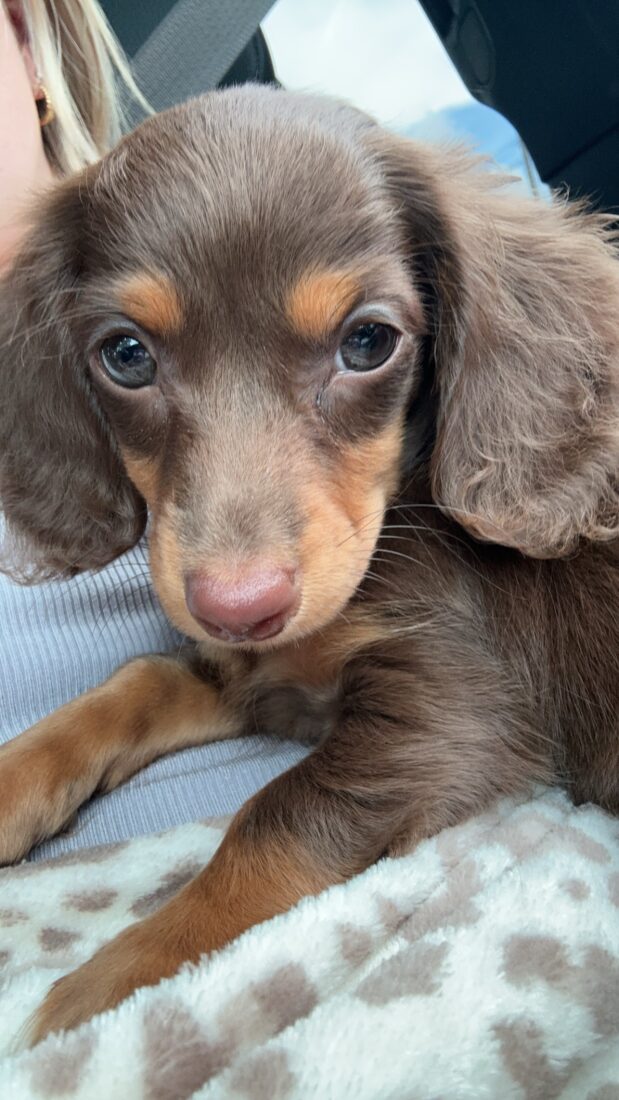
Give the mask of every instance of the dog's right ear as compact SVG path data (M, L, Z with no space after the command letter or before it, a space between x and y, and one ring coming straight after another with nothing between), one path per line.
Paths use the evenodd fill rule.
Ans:
M13 266L0 286L0 504L9 528L0 568L21 580L35 580L99 568L135 544L145 527L146 509L126 475L116 444L90 385L83 349L73 339L71 321L78 309L83 270L82 248L96 166L57 186L38 208L33 226Z
M484 171L463 151L432 149L379 131L368 138L402 225L411 268L425 305L431 333L431 356L438 409L430 475L435 503L477 538L509 547L534 557L559 557L573 552L582 540L598 542L616 539L619 533L619 277L616 228L608 217L589 214L577 205L528 199L505 191L505 180Z

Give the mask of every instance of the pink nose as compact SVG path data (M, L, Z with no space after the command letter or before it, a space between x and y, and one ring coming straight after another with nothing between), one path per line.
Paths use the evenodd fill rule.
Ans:
M267 562L249 571L238 573L233 580L223 580L204 572L196 572L188 575L185 582L185 594L187 606L194 619L213 637L230 642L267 639L280 633L298 607L299 593L296 583L296 570L292 567L282 567Z

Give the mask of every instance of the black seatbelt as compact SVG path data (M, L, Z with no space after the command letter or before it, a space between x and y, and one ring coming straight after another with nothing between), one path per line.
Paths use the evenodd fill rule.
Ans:
M216 86L249 41L274 0L178 0L134 55L132 67L138 85L154 109L158 111ZM140 119L134 115L131 120L134 125Z

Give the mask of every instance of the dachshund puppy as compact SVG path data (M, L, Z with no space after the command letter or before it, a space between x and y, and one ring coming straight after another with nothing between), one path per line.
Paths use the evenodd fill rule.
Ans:
M0 299L0 497L28 580L100 568L137 541L149 515L152 574L162 605L194 647L183 657L145 656L33 727L0 751L0 859L8 863L60 828L93 792L110 789L162 753L259 728L313 738L314 752L243 806L211 864L157 914L131 927L53 988L36 1019L33 1038L77 1024L311 895L539 780L564 783L575 798L619 810L618 648L619 267L606 220L561 203L544 205L506 192L501 181L462 153L431 150L390 135L352 107L275 90L246 88L213 93L149 120L103 160L46 197Z

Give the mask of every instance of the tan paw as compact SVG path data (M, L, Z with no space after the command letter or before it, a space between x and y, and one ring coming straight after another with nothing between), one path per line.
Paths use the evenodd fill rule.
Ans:
M156 984L163 978L173 975L185 960L180 950L166 951L161 946L161 939L154 920L149 919L130 927L101 949L87 962L55 983L38 1011L34 1015L28 1029L29 1044L40 1042L48 1033L73 1029L96 1015L111 1009L129 996L139 987Z
M69 704L0 748L0 864L11 863L23 857L38 842L57 833L70 822L80 805L92 792L96 784L96 774L88 766L88 754L83 759L80 749L80 739L76 737Z
M22 743L26 739L19 738L3 746L0 750L0 864L12 863L21 858L40 840L58 830L63 824L62 799L53 807L49 765L46 755L36 748Z

